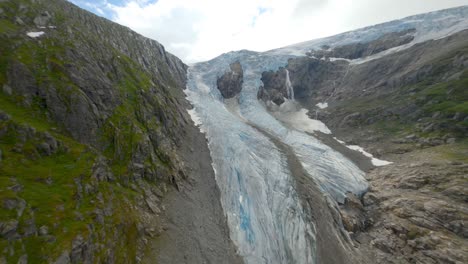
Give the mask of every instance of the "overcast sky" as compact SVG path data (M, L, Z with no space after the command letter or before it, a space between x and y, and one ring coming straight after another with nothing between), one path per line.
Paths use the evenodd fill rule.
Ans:
M468 5L468 0L231 0L227 1L221 0L69 0L79 6L130 28L163 44L166 49L188 63L207 60L229 51L244 49L263 51L317 38L328 36L366 26L425 12L464 5Z

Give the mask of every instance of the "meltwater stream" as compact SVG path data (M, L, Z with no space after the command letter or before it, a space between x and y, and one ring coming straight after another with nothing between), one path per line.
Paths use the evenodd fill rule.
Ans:
M337 201L343 201L346 192L350 191L359 194L366 190L367 185L363 177L364 173L348 160L310 135L285 125L272 116L257 99L257 92L261 83L261 72L268 70L275 70L287 64L288 56L271 56L266 53L258 53L246 51L228 53L210 61L193 65L188 72L187 96L195 108L189 111L206 135L211 153L217 181L221 194L221 202L226 215L232 239L246 263L316 263L316 244L314 224L306 220L305 211L302 207L285 157L266 136L250 125L252 124L277 138L283 143L290 146L306 171L319 184L325 195L329 195ZM232 106L232 100L225 102L216 86L216 79L229 69L229 64L239 60L244 70L244 80L243 87L238 99L238 105Z

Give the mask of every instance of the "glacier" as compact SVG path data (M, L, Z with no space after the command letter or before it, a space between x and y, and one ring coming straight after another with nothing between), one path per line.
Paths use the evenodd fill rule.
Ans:
M348 44L353 42L374 39L386 33L411 28L416 28L416 37L410 45L432 38L438 38L468 27L468 7L415 16L322 39L302 43L262 53L245 50L226 53L209 61L191 65L187 74L188 80L185 92L193 107L189 112L196 123L205 134L212 157L216 180L220 190L221 201L228 223L231 238L246 263L317 263L317 229L314 222L308 220L305 209L301 202L285 155L265 133L291 148L297 158L307 173L319 187L323 195L336 203L342 203L348 191L360 196L369 188L362 172L355 164L314 137L312 133L317 124L306 126L302 125L304 118L281 118L284 112L269 111L265 105L257 99L257 91L262 84L261 77L263 71L276 70L287 65L288 59L298 56L304 56L306 52L325 44L333 46ZM229 64L239 61L244 71L244 80L241 93L236 98L227 100L222 97L216 86L217 78L229 70ZM307 116L300 107L292 107L292 114ZM288 104L294 105L294 90L290 87ZM295 124L289 120L299 120Z

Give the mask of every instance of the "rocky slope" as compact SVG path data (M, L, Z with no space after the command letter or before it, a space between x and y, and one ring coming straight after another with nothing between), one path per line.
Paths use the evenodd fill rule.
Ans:
M468 215L466 204L468 198L466 179L468 164L468 109L466 103L468 99L467 87L468 67L468 31L464 30L442 39L428 41L370 60L365 59L373 52L365 52L363 47L374 47L370 50L387 50L389 43L380 42L380 38L374 41L334 47L327 51L311 52L308 57L291 58L286 67L275 72L265 72L262 77L263 85L260 90L272 90L284 95L287 88L284 71L288 70L296 98L309 112L311 117L320 119L330 127L334 134L348 145L359 145L380 157L395 162L391 165L372 169L365 175L370 184L368 192L361 198L350 194L340 207L344 226L363 251L374 257L378 263L466 263L468 259L467 221ZM281 105L283 100L272 101ZM375 47L379 42L384 47ZM339 56L343 59L329 59Z
M158 42L145 38L130 30L82 10L63 0L33 1L0 1L0 152L0 263L128 263L141 261L149 247L155 250L165 248L165 252L174 251L193 259L201 254L205 261L218 261L221 255L236 260L234 249L226 234L226 228L211 167L199 165L212 163L208 155L193 158L193 152L206 148L205 138L194 126L185 109L190 108L183 93L187 66L174 56L166 52ZM210 235L193 231L189 222L170 223L172 214L181 208L185 208L184 220L199 216L201 226L213 228ZM172 237L185 227L185 246L159 239L162 235ZM201 216L198 211L210 202L213 206ZM212 237L216 247L203 243ZM183 197L204 190L196 197ZM166 202L171 197L176 203Z

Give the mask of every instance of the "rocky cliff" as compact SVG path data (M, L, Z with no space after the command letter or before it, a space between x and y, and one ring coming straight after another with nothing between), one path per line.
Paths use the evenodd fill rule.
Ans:
M174 238L164 244L167 250L152 258L178 253L194 259L202 257L210 262L225 256L235 259L234 250L228 238L212 170L209 166L199 167L200 163L211 164L209 155L200 155L198 160L191 156L194 151L207 152L205 139L194 126L186 111L189 106L183 93L187 66L174 56L166 52L163 46L126 28L89 13L63 0L10 1L0 1L0 152L0 263L132 263L144 259L147 248L160 249L158 242L161 236L174 236L179 229L186 228L184 235L185 247L176 248L181 238ZM169 227L170 216L182 207L186 209L180 217L190 219L197 217L206 225L211 225L217 246L208 248L200 240L208 240L204 233L195 233L188 227L193 223L181 222ZM203 194L189 200L173 194L199 191L198 187L184 188L203 181ZM201 217L198 209L210 202L213 206ZM165 202L167 196L176 198L176 204Z

